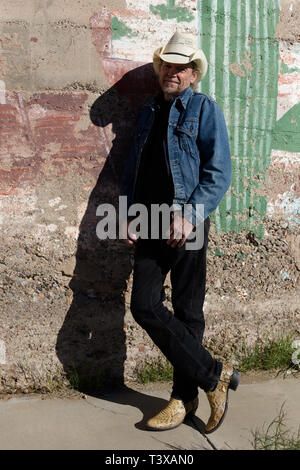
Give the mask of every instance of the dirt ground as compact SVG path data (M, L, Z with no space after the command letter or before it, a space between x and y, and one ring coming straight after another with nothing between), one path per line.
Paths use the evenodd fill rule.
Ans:
M273 370L267 371L257 370L259 371L250 371L241 373L241 379L240 384L252 384L265 382L277 378L283 378L290 381L294 377L300 377L300 371L293 371L293 373L287 375L284 371L277 370ZM171 390L172 382L153 382L145 384L140 384L136 382L128 382L128 386L133 389L137 391L150 392L157 390Z
M292 380L300 377L300 371L295 370L288 374L282 370L271 370L267 371L259 370L250 371L241 373L241 380L240 384L254 384L276 379ZM58 398L65 399L85 399L87 394L73 389L66 389L68 388L51 393L21 393L5 394L7 393L0 394L0 400L8 400L14 398L26 397L27 398L37 398L42 400ZM130 381L125 381L125 386L136 391L147 393L151 393L157 391L157 390L162 391L170 392L172 387L172 382L168 381L155 382L151 382L144 384L128 380ZM110 391L110 387L105 387L105 391Z

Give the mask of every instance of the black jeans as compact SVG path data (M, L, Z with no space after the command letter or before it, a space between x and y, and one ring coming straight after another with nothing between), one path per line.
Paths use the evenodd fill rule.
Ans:
M185 402L192 400L198 395L198 386L206 392L214 390L221 374L222 363L215 360L203 346L202 341L205 325L203 306L205 295L206 269L206 254L210 221L209 216L204 223L204 243L202 248L197 250L186 250L186 244L179 248L173 248L166 244L166 240L147 240L139 239L136 245L131 302L131 310L134 318L140 326L145 329L153 341L171 363L174 369L172 397L181 399ZM163 286L166 276L169 271L172 285L172 302L174 314L163 304L164 296L164 290Z

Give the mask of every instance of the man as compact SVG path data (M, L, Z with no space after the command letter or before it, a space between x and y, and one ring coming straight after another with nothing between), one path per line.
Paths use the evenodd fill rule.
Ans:
M142 238L131 232L130 222L127 231L127 244L135 247L135 257L131 303L131 310L134 318L146 331L174 367L173 386L170 400L164 409L147 421L146 428L153 430L164 430L171 429L181 424L187 415L195 413L198 406L198 387L206 392L211 408L211 414L206 427L206 433L214 432L223 421L227 409L228 389L236 390L239 383L239 373L230 366L214 359L202 344L205 323L203 313L206 273L206 253L210 221L209 214L216 208L230 185L231 173L231 159L226 127L223 115L217 104L211 97L194 91L207 70L207 62L204 53L198 49L190 35L176 32L165 46L155 50L153 64L162 92L141 110L135 136L124 171L120 194L128 197L128 204L141 203L151 211L153 204L167 204L174 209L171 213L170 226L167 236L159 224L159 236L155 238ZM168 271L171 275L173 315L163 303L164 297L163 285ZM200 226L204 230L203 245L196 249L187 249L187 240ZM153 228L153 220L149 216L149 223ZM187 208L184 212L177 209Z

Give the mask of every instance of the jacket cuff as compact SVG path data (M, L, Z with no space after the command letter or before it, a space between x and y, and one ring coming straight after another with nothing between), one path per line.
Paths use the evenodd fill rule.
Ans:
M196 227L200 225L205 219L205 217L204 204L189 204L191 203L183 204L179 204L177 203L172 205L171 209L174 211L181 211L184 218L194 225L194 227Z

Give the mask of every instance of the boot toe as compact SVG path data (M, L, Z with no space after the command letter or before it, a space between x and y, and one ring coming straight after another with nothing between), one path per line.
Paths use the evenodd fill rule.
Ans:
M158 431L174 429L182 423L187 415L196 411L198 404L198 398L189 403L185 404L180 400L175 399L171 398L166 407L159 412L158 414L151 418L146 422L146 428L149 430L156 430Z

